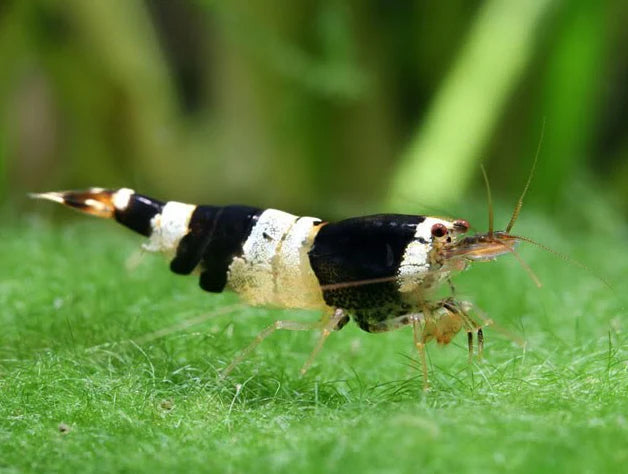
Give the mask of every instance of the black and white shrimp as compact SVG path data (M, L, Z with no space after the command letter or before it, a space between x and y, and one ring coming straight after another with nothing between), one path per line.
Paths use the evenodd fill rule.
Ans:
M467 331L470 357L473 351L473 335L477 333L478 349L481 354L483 340L482 327L470 316L471 304L451 297L438 299L434 292L455 273L463 270L473 261L487 261L506 253L514 253L515 243L525 239L509 234L521 204L521 200L506 231L493 232L491 216L489 232L463 237L470 227L468 221L420 215L380 214L329 222L313 217L299 217L283 211L238 205L223 206L195 205L172 201L164 202L145 196L127 188L117 189L90 188L86 190L40 193L32 197L54 201L85 213L112 219L149 239L144 248L149 251L165 253L170 257L170 270L178 274L199 274L200 288L217 293L229 288L250 305L321 310L323 315L317 322L277 321L263 331L221 374L226 375L264 339L277 330L319 330L321 336L301 372L306 371L331 332L340 329L352 319L365 331L374 333L389 331L408 325L413 327L414 341L422 361L424 381L427 387L427 369L424 350L425 343L431 340L446 344L463 328Z

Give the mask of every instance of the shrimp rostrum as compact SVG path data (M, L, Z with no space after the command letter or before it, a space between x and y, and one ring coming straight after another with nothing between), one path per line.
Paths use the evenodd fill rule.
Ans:
M468 221L418 215L381 214L328 222L312 217L299 217L282 211L238 205L225 206L193 205L173 201L163 202L137 193L130 189L91 188L83 191L46 192L33 197L51 200L85 213L112 219L149 239L143 246L149 251L166 253L170 259L170 270L178 274L198 274L200 287L205 291L219 293L226 289L235 291L247 304L286 308L318 309L322 311L322 318L317 322L277 321L263 331L221 374L226 375L264 339L277 330L319 330L320 337L311 355L301 370L305 372L331 332L339 330L352 319L365 331L375 333L411 326L423 369L424 383L428 385L424 346L430 339L446 345L462 328L468 333L469 353L473 352L473 335L477 334L479 353L483 342L482 327L470 316L471 304L451 297L438 299L434 292L455 273L465 269L470 262L491 260L500 255L514 252L514 244L523 239L509 233L518 212L517 208L506 231L494 232L491 225L488 233L462 237L469 229Z

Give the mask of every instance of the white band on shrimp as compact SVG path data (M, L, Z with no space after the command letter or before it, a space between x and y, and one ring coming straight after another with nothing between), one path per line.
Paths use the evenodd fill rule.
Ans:
M188 231L188 228L191 216L197 206L173 201L169 201L164 207L161 213L154 216L151 220L152 233L149 242L143 245L144 250L155 252L162 251L174 251L180 241Z

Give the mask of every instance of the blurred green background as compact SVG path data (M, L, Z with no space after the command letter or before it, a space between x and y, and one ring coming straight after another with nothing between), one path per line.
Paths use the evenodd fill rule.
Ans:
M246 203L329 217L383 211L430 212L432 208L457 212L465 195L482 193L479 162L485 163L496 193L514 200L522 188L545 124L545 134L530 200L548 210L581 209L573 216L586 219L607 205L624 211L628 206L628 53L628 2L575 0L477 1L331 0L294 2L274 0L234 1L169 1L1 0L0 5L0 192L10 207L26 206L26 192L93 186L129 186L156 197L206 203Z
M628 456L628 350L626 326L628 171L628 1L575 0L318 0L162 0L0 0L0 267L0 472L259 472L499 472L624 472ZM305 378L297 375L318 335L295 333L275 335L223 382L215 376L272 319L315 318L293 310L229 309L237 296L201 293L194 280L169 273L161 259L140 260L137 236L82 217L75 225L49 225L48 217L70 219L76 215L60 207L27 199L27 192L100 186L128 186L159 198L211 204L244 203L330 219L385 211L438 214L469 219L478 231L486 229L486 199L479 167L484 162L496 197L496 226L503 227L525 182L544 128L536 175L515 230L593 268L589 273L538 250L521 248L522 257L545 285L539 291L513 257L456 276L456 297L471 301L497 322L487 329L486 360L468 365L464 333L445 350L429 346L431 392L423 393L410 329L370 337L352 324L330 340Z

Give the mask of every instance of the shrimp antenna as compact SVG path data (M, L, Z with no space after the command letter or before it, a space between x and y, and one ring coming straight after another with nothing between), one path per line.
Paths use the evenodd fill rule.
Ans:
M525 270L528 275L532 280L538 289L542 287L542 283L532 269L514 249L509 249L509 250L517 260L521 267Z
M493 210L492 197L491 193L489 180L485 168L481 163L481 168L483 176L485 183L487 193L488 209L488 236L491 237L493 236L494 226L494 214Z
M524 188L518 200L512 215L510 221L507 226L505 232L508 233L510 232L519 216L523 203L524 198L527 192L533 178L540 151L544 136L545 128L545 119L544 117L542 126L541 135L537 147L534 160L526 183Z
M616 291L612 284L605 278L601 276L591 268L583 263L575 259L561 253L529 238L516 235L512 235L510 236L516 239L531 244L559 258L565 262L590 273L599 280L610 290L616 295Z
M511 247L498 240L495 242L504 246L504 248L514 256L520 265L526 272L531 279L538 288L542 288L542 283L532 269L518 253ZM525 238L521 238L521 240L532 243L536 244L537 243ZM539 244L537 244L540 247L545 249L546 248ZM519 239L519 236L514 238ZM553 252L549 249L546 249L547 250Z

